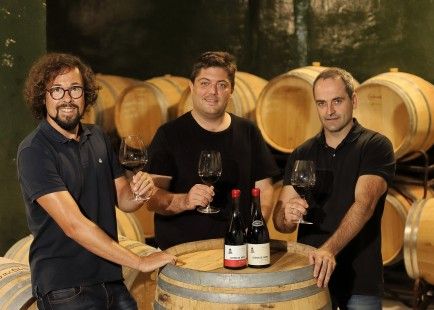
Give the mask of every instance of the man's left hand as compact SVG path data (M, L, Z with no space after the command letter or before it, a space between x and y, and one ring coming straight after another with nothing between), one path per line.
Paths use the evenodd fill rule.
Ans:
M325 249L320 248L310 253L309 254L309 260L311 264L314 264L314 276L317 280L317 287L327 287L329 281L332 273L335 268L336 264L335 256L329 251Z

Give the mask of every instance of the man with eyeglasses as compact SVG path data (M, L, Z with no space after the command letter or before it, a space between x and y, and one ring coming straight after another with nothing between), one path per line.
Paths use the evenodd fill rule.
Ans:
M269 219L272 209L272 196L273 192L272 177L278 175L280 172L257 127L247 119L243 119L225 111L234 89L236 66L233 56L226 52L206 52L201 55L193 66L190 78L190 87L193 106L192 111L188 112L176 119L163 125L159 128L150 145L150 173L154 173L154 180L158 189L155 194L148 203L150 209L154 211L155 235L157 246L163 249L182 243L213 238L222 238L228 228L230 215L232 211L230 193L233 188L241 188L241 212L246 225L250 220L250 192L253 187L260 187L262 209L265 219ZM198 174L199 156L202 150L213 150L221 152L222 174L213 186L204 185ZM197 206L207 206L211 199L214 207L219 209L219 213L207 214L196 211Z
M148 272L175 260L174 256L161 252L141 257L119 245L117 237L115 205L125 212L131 212L139 208L142 203L133 199L133 193L145 197L154 191L153 181L147 173L137 172L129 184L108 140L97 126L80 124L80 120L86 108L96 102L98 89L92 70L73 55L53 53L42 56L32 67L27 78L24 90L24 97L35 118L41 121L39 126L20 143L17 156L18 175L26 208L27 221L34 239L30 247L29 257L33 294L37 299L38 309L137 309L137 305L122 281L121 265Z

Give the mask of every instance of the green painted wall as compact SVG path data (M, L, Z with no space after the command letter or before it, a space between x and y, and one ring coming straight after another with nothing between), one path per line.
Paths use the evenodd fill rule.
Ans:
M18 1L14 0L1 0L0 6L0 118L0 238L0 257L16 241L28 234L24 208L19 186L17 181L15 160L17 147L22 138L35 127L31 114L23 102L21 92L26 73L34 60L46 50L46 36L45 32L46 24L45 1L37 0Z

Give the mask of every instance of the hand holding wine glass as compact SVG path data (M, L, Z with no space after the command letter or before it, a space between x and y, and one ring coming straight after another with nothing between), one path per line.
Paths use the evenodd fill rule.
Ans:
M222 165L220 152L216 151L208 151L206 150L201 152L198 167L198 173L203 183L210 186L217 182L220 177L222 173ZM196 209L202 213L217 213L221 210L214 208L209 204L205 207L200 207Z
M139 171L143 170L148 161L148 157L144 142L139 136L133 135L129 135L122 138L120 148L119 155L119 159L121 164L124 168L133 172L133 174L137 174ZM134 201L147 201L151 197L143 198L135 193L134 194Z
M313 161L307 160L296 160L294 164L293 169L291 175L291 184L299 194L303 198L308 202L310 195L310 190L314 187L316 180L315 165ZM304 224L312 224L314 223L306 221L302 218L300 218L299 223Z

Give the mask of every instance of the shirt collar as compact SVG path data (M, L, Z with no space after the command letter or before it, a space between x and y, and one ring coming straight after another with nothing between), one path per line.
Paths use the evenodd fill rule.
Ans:
M338 146L353 142L354 141L359 137L362 132L363 127L360 125L356 118L353 118L353 125L349 132L342 142ZM316 135L316 138L322 145L327 146L324 133L324 130L320 130L322 131Z
M48 123L46 119L43 119L39 125L39 128L50 138L60 143L66 143L71 140L70 139L64 136ZM88 127L89 126L84 126L80 123L79 125L80 127L79 131L81 132L81 137L80 141L83 141L87 140L87 135L88 137L91 133L91 132Z

